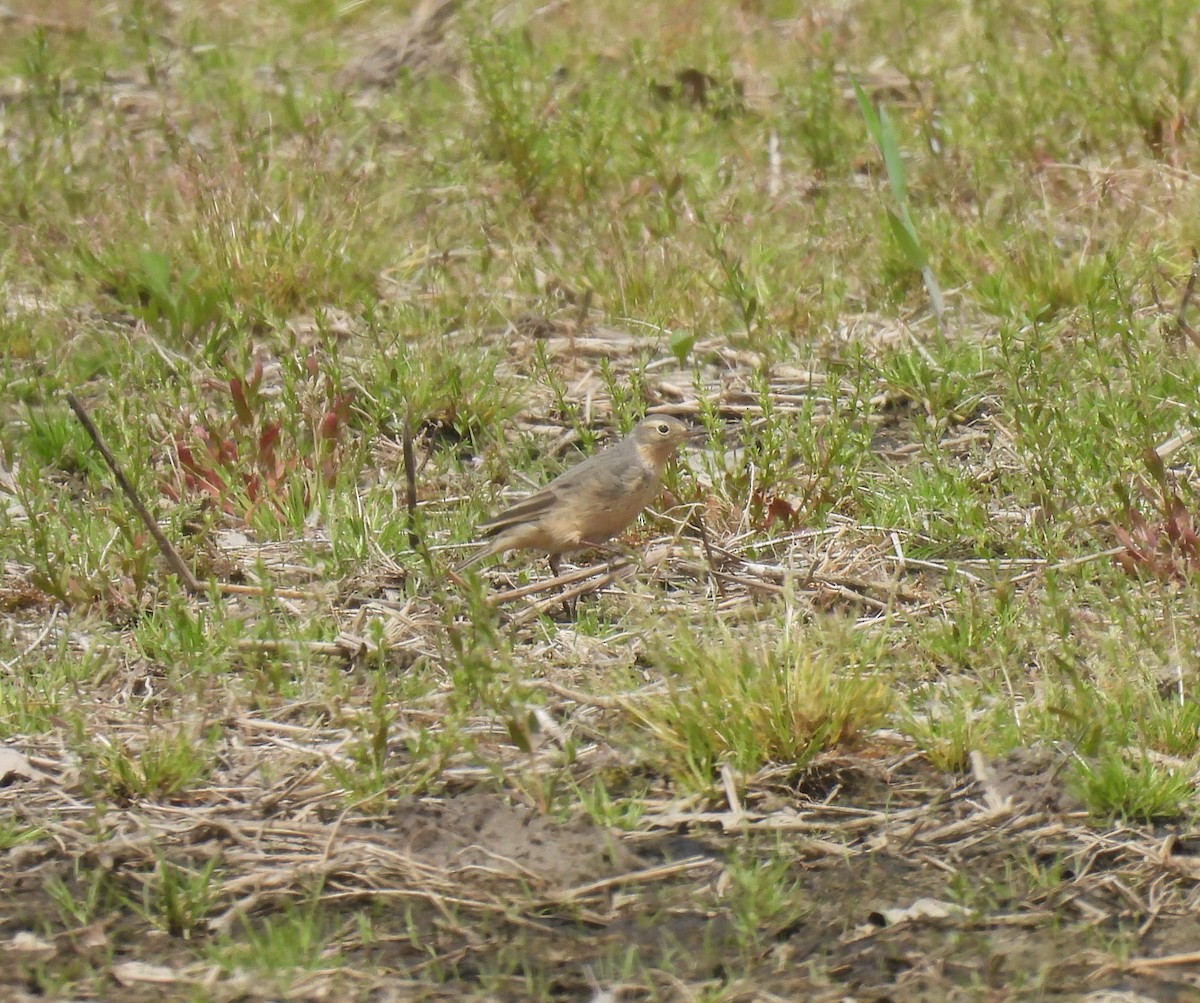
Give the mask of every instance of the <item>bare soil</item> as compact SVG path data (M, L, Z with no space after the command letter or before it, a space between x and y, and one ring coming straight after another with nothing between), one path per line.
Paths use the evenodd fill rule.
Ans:
M1096 827L1046 796L1047 756L1031 753L976 770L983 777L950 782L902 757L890 763L829 756L798 776L777 778L748 803L679 812L665 804L628 833L600 828L584 817L557 819L479 787L440 798L402 798L386 817L332 813L318 792L291 777L271 787L249 782L182 803L131 804L95 815L68 774L53 783L51 755L39 758L33 779L11 771L1 794L9 818L41 827L44 836L9 850L0 877L0 984L7 999L32 999L33 973L105 968L122 1000L188 999L200 988L213 999L274 1000L280 990L203 961L205 939L242 938L262 916L319 898L335 932L338 964L288 979L287 999L528 998L530 978L558 999L586 999L590 986L621 987L623 971L640 973L629 998L643 998L646 974L660 973L667 998L686 998L681 986L725 985L731 997L821 1000L1077 999L1103 990L1158 1000L1196 999L1199 931L1194 888L1200 843L1165 829ZM795 856L790 871L801 904L787 924L746 930L749 918L728 901L728 863L783 848ZM164 863L194 875L215 860L221 867L200 922L191 930L164 930L138 912ZM91 922L64 923L58 883L80 904L101 885L110 905ZM366 907L373 921L370 938L358 937L351 916Z

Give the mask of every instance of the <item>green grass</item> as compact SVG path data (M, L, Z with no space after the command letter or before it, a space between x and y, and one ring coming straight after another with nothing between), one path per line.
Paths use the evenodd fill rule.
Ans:
M874 673L865 672L846 659L847 649L814 651L811 639L785 636L768 643L748 641L716 626L702 631L703 643L690 640L691 625L670 632L653 659L654 667L667 678L668 696L634 711L652 744L642 755L679 778L684 785L711 785L722 763L748 775L771 763L786 763L801 767L823 750L850 746L887 719L892 697L885 682Z
M62 864L44 882L40 935L59 940L97 921L161 938L136 959L262 974L264 992L369 992L347 972L398 973L421 957L423 990L548 999L588 967L665 999L676 975L696 998L726 999L784 969L764 931L827 922L791 851L759 839L694 886L629 894L649 928L694 908L733 924L738 961L704 967L722 948L630 951L618 938L588 953L572 942L573 973L539 961L548 929L600 929L596 902L551 909L532 876L502 910L432 898L380 917L352 875L306 872L302 899L253 882L226 854L249 835L214 824L191 837L229 842L195 857L174 828L187 813L217 810L316 825L381 825L403 798L491 790L556 819L588 818L649 841L693 811L727 839L781 811L808 817L807 780L844 769L885 779L830 787L855 812L942 794L969 773L973 751L995 761L1025 748L1054 749L1087 831L1190 823L1197 813L1196 442L1200 369L1186 289L1200 235L1195 136L1197 20L1185 0L942 4L663 3L630 5L462 5L385 88L353 69L404 13L388 5L256 2L221 9L202 4L20 7L0 38L0 621L0 738L52 769L63 803L33 803L0 828L0 846ZM678 537L674 556L566 613L537 595L495 608L491 596L545 575L537 555L516 555L462 586L444 573L484 514L628 429L649 405L689 405L711 440L667 473L665 498L625 541L641 552ZM258 597L181 588L64 400L81 397L140 497L202 581L263 586ZM0 963L0 982L111 996L111 956ZM499 930L527 938L471 968L456 951ZM407 513L404 430L414 435L419 506ZM156 830L161 850L113 856L130 831ZM1007 874L989 874L989 912L1012 910ZM830 959L831 998L866 992ZM1126 538L1141 542L1124 568L1105 553ZM1054 972L1031 967L1025 979L1052 987ZM178 998L209 999L200 978ZM0 908L5 931L30 925ZM871 845L914 847L915 833ZM211 928L239 902L247 915Z

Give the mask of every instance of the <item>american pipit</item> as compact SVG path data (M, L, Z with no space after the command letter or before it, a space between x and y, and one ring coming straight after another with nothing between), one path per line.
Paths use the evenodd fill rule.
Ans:
M626 438L565 471L537 492L477 527L489 543L454 570L461 571L500 552L516 549L537 549L548 553L552 572L557 576L562 554L602 544L623 531L656 496L666 463L681 443L705 435L704 429L694 429L670 416L652 416L642 419Z

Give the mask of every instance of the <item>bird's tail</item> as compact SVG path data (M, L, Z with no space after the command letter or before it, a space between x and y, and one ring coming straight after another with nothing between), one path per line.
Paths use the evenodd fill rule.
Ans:
M499 550L492 544L482 547L465 560L455 565L453 569L456 574L460 574L464 571L480 563L497 552Z

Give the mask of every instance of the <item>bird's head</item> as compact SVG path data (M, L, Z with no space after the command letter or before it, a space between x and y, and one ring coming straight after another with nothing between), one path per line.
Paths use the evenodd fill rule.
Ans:
M696 428L668 415L652 415L642 419L633 429L631 437L640 454L658 463L664 463L681 443L702 439L708 433L702 428Z

